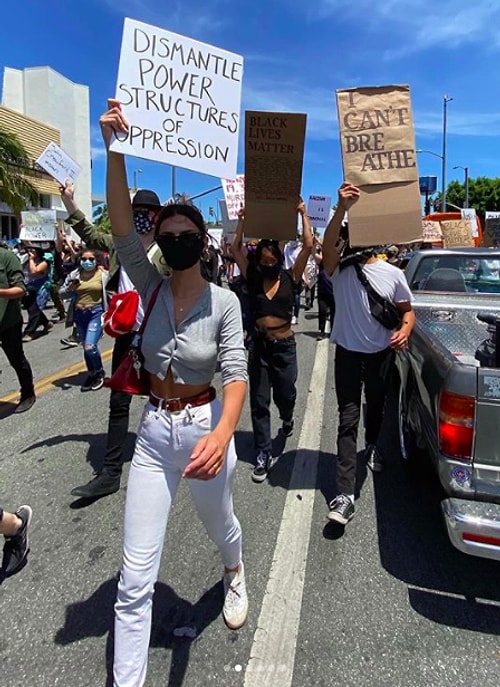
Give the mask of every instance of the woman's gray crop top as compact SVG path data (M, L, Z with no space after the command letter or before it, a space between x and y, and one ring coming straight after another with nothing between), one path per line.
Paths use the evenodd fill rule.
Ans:
M159 282L163 282L143 334L141 348L145 361L145 369L163 380L171 368L175 383L193 385L209 383L213 379L219 359L223 385L236 381L247 381L247 365L244 345L240 304L234 293L207 282L207 287L194 307L176 328L175 322L174 303L169 278L162 277L148 259L139 238L135 232L126 237L113 236L113 240L121 263L141 296L145 311L151 296Z

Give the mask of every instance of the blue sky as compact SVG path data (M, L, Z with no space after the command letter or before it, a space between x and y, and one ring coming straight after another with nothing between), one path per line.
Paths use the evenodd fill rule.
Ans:
M441 153L442 107L444 93L454 98L448 105L448 153L447 178L463 180L463 170L453 170L454 165L468 166L470 176L499 176L500 145L500 2L496 0L441 0L432 4L416 0L306 0L238 0L87 0L77 3L25 0L21 3L3 3L0 27L1 65L17 68L48 65L75 81L90 86L93 159L93 192L101 194L104 188L104 156L97 122L109 96L115 92L123 19L126 15L243 55L245 59L242 109L307 112L308 119L302 195L334 193L342 178L334 89L407 82L411 88L418 148ZM133 170L142 169L138 185L155 189L163 199L170 195L171 173L168 166L131 158L128 164L131 185ZM219 180L180 169L177 173L177 190L193 194L216 186ZM440 185L441 160L428 154L419 154L419 174L435 174ZM204 213L221 195L220 191L202 200ZM243 158L240 152L239 171L243 171Z

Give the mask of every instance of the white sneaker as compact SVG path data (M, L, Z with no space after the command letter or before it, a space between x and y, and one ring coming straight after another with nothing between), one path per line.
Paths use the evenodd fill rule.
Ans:
M241 561L239 571L225 573L223 578L224 592L223 616L226 624L230 629L235 630L239 629L245 624L248 613L248 601L246 589L243 563Z
M292 325L297 325L297 317L293 316L291 322Z

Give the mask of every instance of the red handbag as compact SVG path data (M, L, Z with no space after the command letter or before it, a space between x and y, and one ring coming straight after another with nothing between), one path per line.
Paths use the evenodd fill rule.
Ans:
M109 378L105 378L104 386L112 390L124 392L133 395L139 395L144 396L149 394L150 390L150 382L149 373L145 370L143 365L144 361L140 346L143 333L151 312L163 283L163 279L158 285L151 297L141 326L134 339L129 349L121 361L113 375Z
M103 319L104 330L110 337L117 337L132 332L136 322L140 299L139 294L132 290L121 293L114 294L111 298Z

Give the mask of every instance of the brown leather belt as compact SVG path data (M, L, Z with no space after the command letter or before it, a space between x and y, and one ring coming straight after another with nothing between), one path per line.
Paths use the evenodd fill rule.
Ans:
M186 408L186 406L195 407L209 403L215 399L216 395L216 391L214 387L209 387L209 388L195 395L187 397L181 397L165 399L158 398L152 395L149 396L149 402L157 408L171 412L178 412Z

